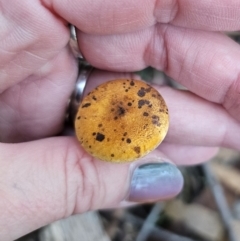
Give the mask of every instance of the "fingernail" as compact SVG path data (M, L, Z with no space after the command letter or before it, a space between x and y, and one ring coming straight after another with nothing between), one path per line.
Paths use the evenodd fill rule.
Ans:
M135 169L132 175L131 183L130 188L130 192L127 200L133 202L143 202L159 200L167 199L176 196L181 190L183 186L183 177L179 169L175 165L168 163L162 162L164 163L150 163L141 165Z

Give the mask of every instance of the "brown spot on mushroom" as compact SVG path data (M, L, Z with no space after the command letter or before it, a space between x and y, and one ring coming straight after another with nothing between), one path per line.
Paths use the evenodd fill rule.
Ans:
M105 139L105 135L103 135L103 134L98 132L96 136L96 140L100 142L101 142Z
M135 85L134 81L132 80L131 79L130 85L133 86Z
M144 111L143 116L149 116L149 115L146 111L145 113Z
M152 87L148 85L147 84L148 88L141 87L141 89L137 92L139 93L137 93L139 97L143 97L147 94L145 93L149 93L151 91Z
M146 93L144 88L142 86L141 88L137 93L138 96L140 97L144 97Z
M91 98L96 101L98 99L94 96Z
M114 154L111 154L111 157L114 157Z
M124 115L126 111L122 106L118 106L118 110L117 111L119 116L120 116Z
M99 124L98 127L102 127L102 124Z
M126 142L130 144L131 143L131 139L129 138L127 138Z
M148 100L144 99L140 99L138 102L138 108L141 108L145 105L149 105L150 103Z
M152 124L159 126L161 125L159 121L160 121L160 120L159 116L153 115L152 118Z
M129 106L132 106L132 103L130 102L129 101L127 105Z
M90 104L92 103L85 103L82 107L82 108L86 108L92 105Z
M140 146L136 146L133 148L136 153L139 154L140 154L141 150Z
M77 119L80 120L81 116L78 116Z

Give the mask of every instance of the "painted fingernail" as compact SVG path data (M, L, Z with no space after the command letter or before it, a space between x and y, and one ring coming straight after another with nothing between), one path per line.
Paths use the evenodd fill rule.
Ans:
M151 163L147 164L143 164L135 169L132 176L130 188L130 192L128 197L128 201L137 202L143 202L159 200L167 199L176 196L181 190L183 186L183 177L179 169L175 165L168 163Z

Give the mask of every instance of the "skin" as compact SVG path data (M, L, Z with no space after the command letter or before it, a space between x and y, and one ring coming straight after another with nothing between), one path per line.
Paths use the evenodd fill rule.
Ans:
M91 89L97 84L116 78L129 78L132 74L122 73L138 70L150 65L164 72L187 87L189 91L179 91L163 86L156 86L168 105L171 118L168 135L158 150L148 155L150 161L153 155L170 158L174 163L188 165L209 160L220 146L240 150L240 100L239 96L240 84L240 46L220 32L239 30L240 2L236 0L194 1L190 0L161 1L127 0L115 1L109 0L101 1L77 0L68 1L50 0L17 2L13 0L0 0L0 54L0 142L0 224L0 240L13 240L37 228L74 213L79 213L89 210L122 206L130 182L122 183L117 177L129 180L129 164L119 165L117 171L115 165L98 161L86 154L73 137L51 137L62 131L67 101L73 89L77 74L77 64L68 47L69 34L67 23L70 22L80 29L78 33L80 49L88 61L93 65L105 71L94 71L89 79L87 88ZM7 144L12 142L19 142L16 144Z

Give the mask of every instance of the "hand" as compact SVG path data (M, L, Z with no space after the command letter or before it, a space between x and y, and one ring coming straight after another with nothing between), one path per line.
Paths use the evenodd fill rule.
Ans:
M61 218L88 210L128 205L127 201L143 202L173 197L181 190L182 178L176 167L160 161L171 159L176 165L200 163L209 159L215 154L219 146L240 150L240 111L239 107L240 75L240 49L238 45L218 31L233 31L239 29L240 2L217 0L213 2L184 0L174 1L144 1L126 0L116 1L56 1L45 0L39 1L26 1L0 0L1 19L0 24L1 55L0 64L0 150L0 240L13 240L35 229ZM91 64L106 71L96 71L90 76L87 88L90 89L98 83L131 74L116 73L109 71L132 72L150 65L165 72L171 77L187 87L189 91L180 91L162 86L156 86L167 102L171 119L170 130L164 142L158 149L139 161L131 164L118 165L101 162L88 156L73 137L51 137L62 131L67 101L73 90L77 74L77 64L68 47L69 35L68 22L78 27L79 46L83 54ZM146 178L149 172L157 170L153 184ZM149 188L140 191L136 189L136 179ZM168 179L161 175L161 170L168 171ZM156 163L151 165L137 166L148 163ZM141 173L141 179L134 178ZM18 142L18 144L6 144L11 142Z

